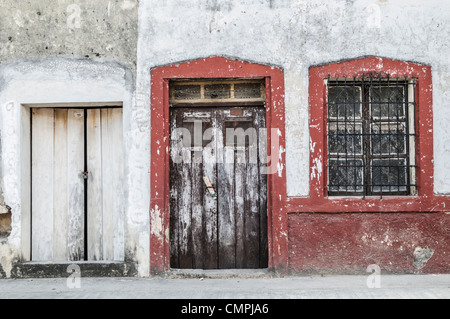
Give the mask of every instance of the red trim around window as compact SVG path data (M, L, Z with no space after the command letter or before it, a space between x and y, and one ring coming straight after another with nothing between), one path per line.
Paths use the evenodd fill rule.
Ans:
M151 71L151 180L150 235L150 265L152 274L157 274L170 269L170 243L169 166L169 81L174 79L255 78L266 78L266 91L267 125L268 129L274 128L278 129L279 141L279 147L285 150L285 137L284 74L282 70L275 67L250 63L219 57L212 57L156 68ZM268 152L277 154L279 169L276 174L268 175L268 209L269 267L279 269L285 267L287 260L287 216L284 209L286 197L285 154L271 144L270 134L268 134Z
M310 194L309 198L289 198L287 204L287 212L310 212L331 213L354 212L431 212L442 211L449 207L450 201L447 197L434 195L434 188L433 141L432 74L430 66L409 62L398 61L385 58L369 57L354 60L324 65L310 68L310 85L309 89L310 109ZM417 196L386 196L381 199L377 197L331 197L327 197L327 110L326 105L327 97L326 78L361 78L363 74L373 73L390 74L391 78L400 77L415 78L417 83L415 92L416 110L416 155L418 192Z

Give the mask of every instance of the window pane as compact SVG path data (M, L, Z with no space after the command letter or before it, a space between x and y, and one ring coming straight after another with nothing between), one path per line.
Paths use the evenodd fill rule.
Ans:
M261 84L259 83L242 83L240 84L235 84L234 89L235 98L239 99L252 98L259 98L262 96L261 91Z
M329 159L329 192L363 192L363 164L362 160L351 160Z
M187 100L200 99L201 97L201 90L200 85L175 85L173 88L173 95L176 100Z
M334 154L362 155L362 124L346 123L329 123L329 154Z
M404 118L405 114L405 91L404 87L390 87L374 86L371 91L371 113L372 117L377 119L384 118L389 118L393 119Z
M231 97L231 85L227 84L216 84L212 85L205 85L205 98L210 99L227 99Z
M361 111L362 107L361 102L362 101L361 94L361 87L355 87L351 86L347 87L341 86L330 86L328 92L329 114L329 118L347 118L345 119L361 118Z
M380 160L373 160L372 165L372 192L402 192L407 190L406 183L407 185L407 174L406 159L384 159Z
M381 155L406 154L406 131L404 123L378 123L376 124L372 124L371 147L371 151L372 155Z

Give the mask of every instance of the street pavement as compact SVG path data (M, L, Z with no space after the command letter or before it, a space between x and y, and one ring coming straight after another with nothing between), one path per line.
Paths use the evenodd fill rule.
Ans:
M438 275L382 275L378 277L364 276L326 276L280 277L241 278L237 277L227 278L166 278L162 277L150 278L85 278L81 277L52 279L38 279L0 280L0 299L180 299L184 300L203 299L219 299L224 300L231 299L336 299L450 299L450 274Z

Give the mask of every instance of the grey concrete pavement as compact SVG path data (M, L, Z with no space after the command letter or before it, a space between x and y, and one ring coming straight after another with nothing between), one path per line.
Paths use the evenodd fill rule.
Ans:
M142 279L132 278L80 278L80 288L68 288L77 281L64 279L42 279L0 280L0 299L106 299L244 299L392 299L450 299L450 275L381 275L380 288L368 288L367 282L368 276L332 276L318 277L252 278L171 279L159 278Z

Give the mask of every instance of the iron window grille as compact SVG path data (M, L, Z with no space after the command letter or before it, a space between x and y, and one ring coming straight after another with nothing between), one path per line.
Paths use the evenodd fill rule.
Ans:
M327 83L328 95L328 196L410 196L417 195L415 145L415 105L414 94L416 83L416 79L400 78L392 78L388 75L378 74L370 74L360 78L328 79Z

